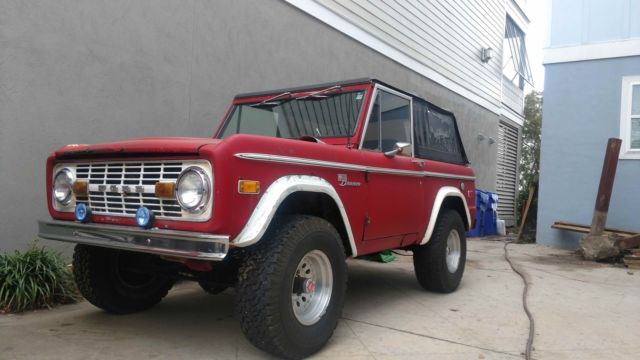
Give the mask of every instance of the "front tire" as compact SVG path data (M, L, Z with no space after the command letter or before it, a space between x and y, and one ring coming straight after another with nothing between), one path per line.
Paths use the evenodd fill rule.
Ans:
M141 311L152 307L161 301L167 294L173 285L174 280L164 275L135 270L153 255L83 245L77 245L74 250L73 263L73 271L76 284L81 294L92 304L110 313L119 314L127 314Z
M427 244L419 246L414 250L413 259L416 277L421 286L427 290L443 293L450 293L456 290L460 284L464 271L466 259L466 235L463 221L458 212L453 210L445 209L438 219L431 239Z
M248 250L239 270L237 290L238 294L237 307L242 330L253 345L276 356L295 359L309 356L322 348L332 335L342 311L346 291L347 273L344 249L339 235L334 227L323 219L311 216L287 216L275 219L270 229L258 245Z

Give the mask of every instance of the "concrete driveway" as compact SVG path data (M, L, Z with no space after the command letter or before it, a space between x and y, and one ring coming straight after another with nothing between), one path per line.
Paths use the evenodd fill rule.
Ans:
M395 262L382 264L358 260L350 261L349 290L343 316L329 344L315 358L322 359L521 359L528 332L528 323L521 304L522 282L503 258L503 242L471 239L469 246L467 269L460 289L454 294L442 295L425 292L419 288L415 280L410 257L401 257ZM254 348L245 340L234 314L234 291L229 290L217 296L207 295L191 283L176 287L159 306L147 312L126 316L107 315L85 302L52 310L0 317L0 359L263 359L265 354ZM640 352L638 337L640 333L640 272L634 273L622 267L583 262L571 252L532 245L509 245L510 252L516 264L526 272L531 284L529 303L535 318L536 329L534 359L637 359Z

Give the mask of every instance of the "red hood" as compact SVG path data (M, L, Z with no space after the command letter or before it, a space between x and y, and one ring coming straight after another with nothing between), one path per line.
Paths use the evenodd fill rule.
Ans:
M55 152L56 158L71 158L95 156L128 155L142 155L151 154L158 155L162 154L171 155L197 155L199 149L203 146L211 144L216 144L223 140L207 138L185 138L173 137L171 138L143 138L107 143L89 145L87 144L72 144L64 146Z

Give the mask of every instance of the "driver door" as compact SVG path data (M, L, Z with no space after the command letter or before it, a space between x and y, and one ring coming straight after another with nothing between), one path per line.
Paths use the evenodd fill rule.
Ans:
M374 93L374 100L361 146L364 163L371 167L366 176L366 206L364 238L365 252L372 252L404 245L415 242L423 221L425 204L422 183L422 172L423 161L413 158L412 107L412 100L410 96L379 86ZM384 154L394 150L398 143L409 143L408 147L396 154Z

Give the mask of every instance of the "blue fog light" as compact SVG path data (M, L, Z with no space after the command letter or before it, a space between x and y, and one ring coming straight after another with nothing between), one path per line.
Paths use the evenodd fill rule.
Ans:
M136 215L136 221L137 225L143 228L147 228L151 227L153 219L153 213L148 208L144 207L141 207L137 210Z
M90 215L90 211L88 207L83 203L78 203L75 208L75 216L76 220L83 223L88 221Z

